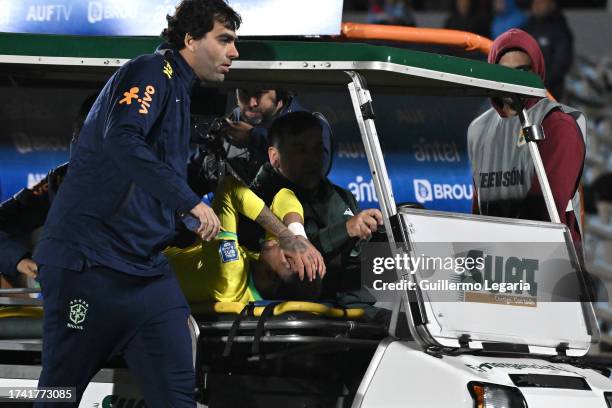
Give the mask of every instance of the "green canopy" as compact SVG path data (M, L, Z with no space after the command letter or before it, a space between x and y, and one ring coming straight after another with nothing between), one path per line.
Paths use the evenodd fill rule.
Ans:
M357 43L308 41L267 41L243 40L238 43L240 58L233 63L231 71L227 78L228 86L238 86L248 84L252 86L273 85L287 87L291 85L330 86L346 85L350 80L344 71L358 71L363 75L371 88L383 87L402 92L437 94L489 95L508 92L532 96L545 96L545 89L542 82L536 75L472 60L437 54L390 47ZM129 59L141 54L151 53L160 42L160 38L146 37L88 37L0 33L0 70L15 75L32 75L36 78L75 80L101 80Z

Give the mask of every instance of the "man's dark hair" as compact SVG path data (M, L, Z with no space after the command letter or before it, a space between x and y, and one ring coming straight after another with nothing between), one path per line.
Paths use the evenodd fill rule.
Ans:
M238 29L242 21L240 15L233 10L224 0L182 0L180 4L176 7L176 11L173 16L167 15L168 28L164 29L161 35L170 45L179 50L184 48L184 38L188 32L194 39L199 40L213 29L215 21L219 22L229 29L235 31Z
M299 135L307 130L315 128L322 131L322 126L318 118L309 112L303 111L299 111L295 112L292 112L275 119L268 131L268 141L269 145L281 149L288 137Z

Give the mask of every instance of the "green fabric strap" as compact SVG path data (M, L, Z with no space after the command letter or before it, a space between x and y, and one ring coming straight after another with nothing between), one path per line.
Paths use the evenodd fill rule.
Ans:
M216 238L219 239L224 239L237 240L238 238L237 234L232 232L226 231L221 231L217 234Z

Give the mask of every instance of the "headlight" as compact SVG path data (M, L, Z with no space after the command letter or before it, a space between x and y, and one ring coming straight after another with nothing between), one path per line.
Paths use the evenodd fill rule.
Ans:
M606 401L608 407L611 408L612 408L612 392L605 392L604 395L604 397Z
M473 382L468 383L468 388L474 400L474 408L527 408L527 404L522 394L518 388L485 383Z

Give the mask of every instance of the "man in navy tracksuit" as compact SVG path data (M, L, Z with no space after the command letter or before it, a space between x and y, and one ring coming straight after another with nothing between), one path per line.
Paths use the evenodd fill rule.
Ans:
M161 250L173 239L175 218L189 213L199 221L198 233L205 241L216 237L220 224L213 211L187 186L186 179L190 126L190 92L195 80L222 81L233 59L239 56L233 41L241 18L222 0L184 0L168 20L168 27L162 35L169 41L151 55L141 56L125 64L108 81L88 115L70 160L70 169L51 207L42 236L34 255L44 298L43 365L38 387L77 387L77 405L90 379L112 355L121 353L141 387L148 407L193 407L195 381L191 355L191 342L187 328L188 306Z

